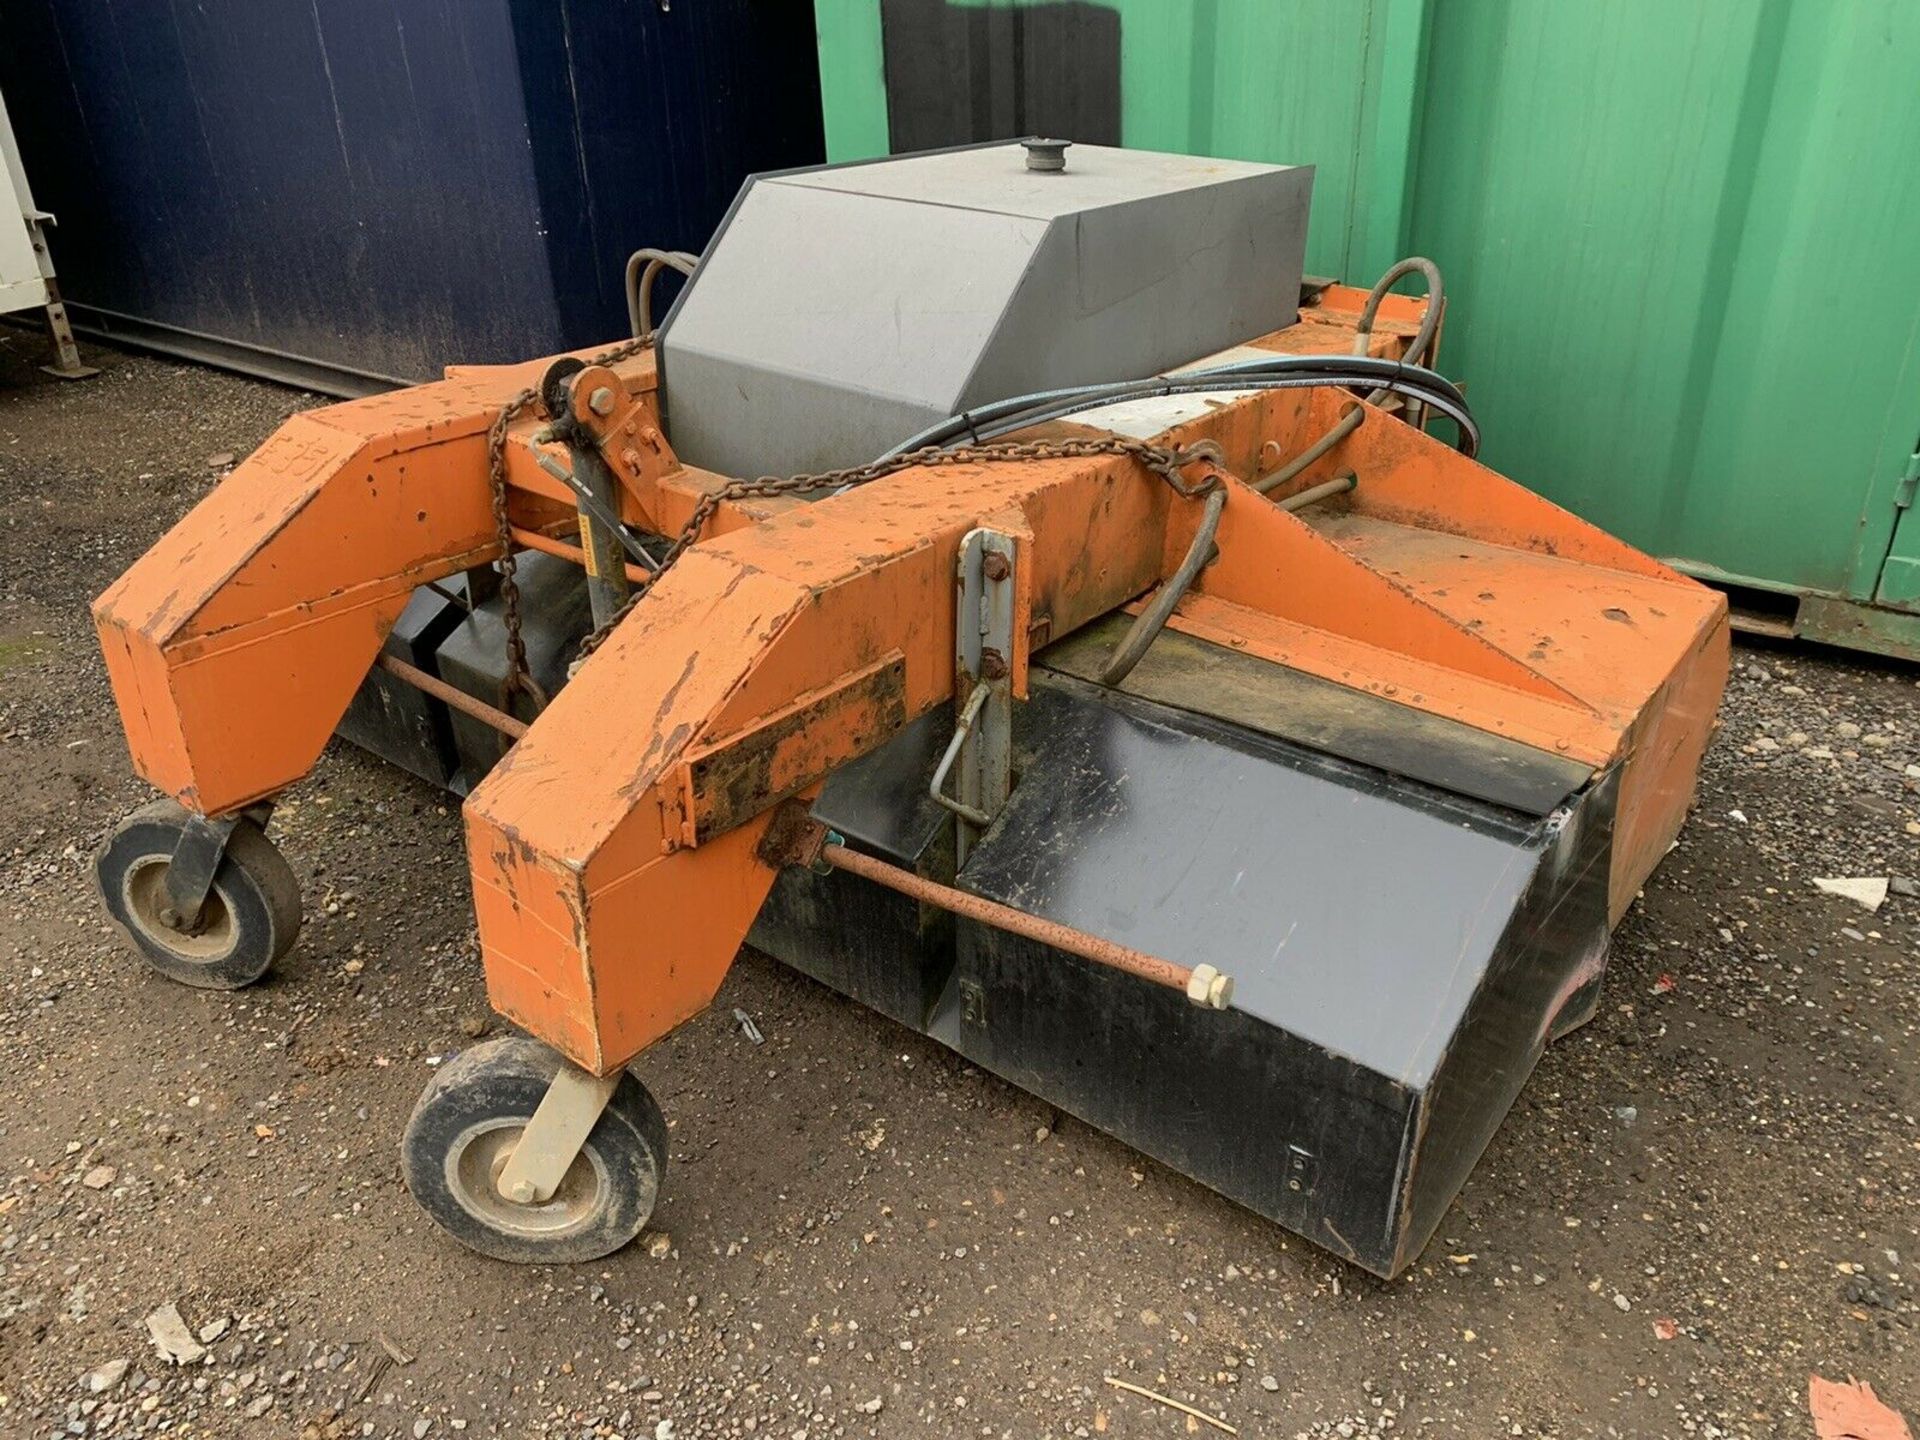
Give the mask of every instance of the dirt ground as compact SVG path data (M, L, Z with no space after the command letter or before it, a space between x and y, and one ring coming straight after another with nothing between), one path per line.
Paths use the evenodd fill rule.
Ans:
M1379 1282L771 962L746 956L714 1009L637 1066L672 1122L673 1158L653 1237L592 1268L517 1270L451 1245L415 1209L400 1180L396 1140L431 1067L486 1023L455 810L438 794L338 743L275 817L304 889L309 922L296 949L261 988L225 996L168 985L122 951L95 901L89 858L110 824L149 796L131 775L86 615L87 601L282 418L316 398L179 364L88 349L106 373L80 386L41 377L34 336L0 334L0 1060L0 1435L766 1437L1171 1435L1198 1424L1104 1383L1117 1376L1191 1403L1253 1436L1808 1436L1807 1374L1856 1375L1920 1418L1920 1124L1920 899L1896 893L1877 915L1813 889L1814 876L1920 874L1920 671L1797 648L1742 648L1695 819L1616 936L1601 1017L1550 1051L1421 1262L1398 1283ZM204 1363L173 1369L148 1342L144 1317L169 1302L208 1340ZM729 1018L738 1006L765 1032L756 1048Z

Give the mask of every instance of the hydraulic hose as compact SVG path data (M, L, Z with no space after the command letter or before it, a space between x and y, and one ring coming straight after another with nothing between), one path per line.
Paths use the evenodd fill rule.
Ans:
M1206 496L1202 516L1188 551L1175 573L1163 584L1139 614L1101 672L1101 683L1116 687L1129 674L1162 631L1172 613L1196 577L1214 555L1214 544L1227 499L1226 486L1218 485Z
M1415 256L1401 259L1387 270L1369 292L1356 325L1355 354L1367 354L1368 341L1381 303L1398 280L1416 272L1423 276L1427 284L1428 304L1416 332L1403 357L1407 363L1418 363L1429 351L1437 331L1444 299L1443 279L1437 265L1425 257Z
M1414 388L1436 390L1448 403L1439 407L1446 413L1467 410L1464 398L1446 377L1407 362L1366 356L1276 354L1270 357L1137 380L1060 388L996 401L949 417L896 444L881 459L927 446L981 442L989 431L999 434L1039 421L1030 417L1052 418L1060 405L1075 411L1111 401L1174 393L1192 393L1209 390L1265 388L1259 381L1290 379L1310 385L1349 389L1365 387L1409 395Z
M1405 363L1419 363L1431 349L1437 330L1444 299L1444 284L1438 266L1424 257L1406 257L1388 269L1370 290L1355 326L1354 355L1366 356L1379 307L1395 283L1408 274L1419 273L1426 279L1429 302L1414 336L1402 358ZM1367 410L1358 404L1341 416L1323 436L1280 468L1255 480L1252 486L1264 495L1292 480L1363 424ZM1368 397L1368 404L1378 404L1389 391L1377 388Z
M632 334L636 340L652 333L651 295L654 283L661 269L671 268L686 276L692 276L699 257L688 252L662 250L649 247L635 251L629 258L625 266L624 286Z
M1103 393L1009 416L992 424L972 427L957 436L947 436L930 442L946 448L960 443L981 443L1010 432L1129 399L1175 395L1217 393L1223 390L1258 390L1312 388L1352 389L1357 384L1371 383L1369 378L1350 376L1235 376L1223 383L1223 377L1196 373L1140 386L1123 394ZM1444 391L1415 383L1413 377L1431 375L1414 367L1406 367L1406 376L1384 383L1380 388L1429 406L1455 422L1460 431L1458 448L1470 458L1478 452L1480 433L1469 409L1449 384Z
M1359 427L1364 419L1366 411L1362 405L1355 404L1318 440L1277 470L1253 480L1250 487L1263 494L1268 493L1294 478Z

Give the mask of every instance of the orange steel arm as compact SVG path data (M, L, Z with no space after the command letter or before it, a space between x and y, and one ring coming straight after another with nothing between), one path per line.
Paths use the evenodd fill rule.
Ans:
M99 598L93 612L135 767L147 780L201 814L225 813L277 792L310 769L415 586L497 556L485 461L486 432L502 401L523 385L532 367L477 374L296 416L247 459Z
M93 614L136 771L199 814L225 814L278 792L310 770L413 590L422 583L495 559L500 554L488 477L488 432L507 400L538 381L550 360L513 366L456 368L443 381L296 415L241 464L96 601ZM597 373L622 389L621 444L607 446L630 488L623 502L638 517L643 494L676 526L715 478L680 469L658 435L650 354ZM533 529L566 522L574 514L570 492L537 469L526 439L542 422L530 412L514 425L506 453L513 519ZM765 510L729 506L714 528L744 523ZM667 485L653 478L671 466Z
M985 522L1023 538L1017 575L1030 604L1044 604L1056 635L1088 622L1157 580L1170 489L1129 460L1080 459L956 466L848 493L702 544L670 571L466 803L476 907L494 1006L586 1068L605 1074L709 1004L775 875L754 853L775 801L811 789L828 774L954 696L955 558L964 533Z

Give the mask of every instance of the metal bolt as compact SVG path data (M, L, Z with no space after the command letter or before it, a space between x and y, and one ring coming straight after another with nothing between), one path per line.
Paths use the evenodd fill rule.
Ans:
M524 1205L533 1204L536 1198L536 1189L531 1181L521 1180L509 1187L505 1197L513 1203Z
M1224 1010L1230 1006L1234 987L1233 979L1207 964L1202 964L1191 970L1186 990L1189 1000L1202 1008Z
M1029 171L1056 173L1066 169L1065 151L1073 142L1037 136L1026 139L1021 142L1026 151L1026 167Z
M605 416L613 410L616 398L611 388L602 386L593 390L588 399L589 409L596 415Z
M982 573L988 581L997 582L1005 580L1011 574L1011 563L1005 555L996 551L989 551L982 560Z
M161 923L168 929L177 930L182 929L182 920L177 910L170 906L164 906L159 910L158 917Z

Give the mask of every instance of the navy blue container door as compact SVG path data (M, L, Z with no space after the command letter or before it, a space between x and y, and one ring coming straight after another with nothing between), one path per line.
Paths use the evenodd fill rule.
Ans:
M11 42L0 54L0 78L38 201L59 216L53 250L66 294L83 326L344 390L434 376L446 363L504 361L620 337L627 326L620 278L626 254L642 244L699 250L747 172L819 161L823 154L811 6L798 0L560 0L146 0L77 5L56 0L5 0Z

